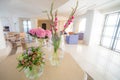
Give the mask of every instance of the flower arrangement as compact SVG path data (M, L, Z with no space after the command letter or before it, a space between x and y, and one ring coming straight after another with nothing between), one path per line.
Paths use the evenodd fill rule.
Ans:
M41 47L35 47L37 48L33 47L31 47L27 49L16 59L18 60L18 64L17 68L20 68L20 71L24 69L29 68L29 70L32 70L33 68L33 66L40 66L44 64L45 64L44 55L40 48Z
M60 45L61 37L60 33L58 33L57 29L58 31L58 26L57 28L58 24L57 26L58 23L57 10L54 12L53 13L54 2L53 4L52 2L51 7L49 14L47 11L48 20L49 18L50 27L52 34L52 38L54 50L52 61L55 61L52 63L55 63L55 65L59 63L59 62L58 59L59 61L57 51ZM74 18L74 15L77 9L78 5L78 1L77 0L76 6L73 8L71 13L67 21L64 25L64 29L62 31L62 35L64 32L72 22Z
M40 28L34 28L29 31L29 34L36 39L36 45L40 44L39 45L40 47L44 46L47 41L44 40L46 39L50 39L52 35L50 30L45 30L39 27ZM38 42L39 40L39 44Z
M54 4L53 2L51 5L51 8L49 14L47 11L47 15L49 20L50 26L52 33L52 35L57 34L57 30L58 30L57 26L58 22L57 11L57 9L54 14L53 10ZM72 22L74 18L74 15L77 9L78 5L78 1L77 1L76 5L73 9L72 7L72 11L71 14L70 14L68 19L66 23L64 25L64 29L61 31L63 32L67 29L65 28L69 28L68 27Z
M45 30L41 28L34 28L30 30L29 33L30 35L36 38L44 38L42 39L46 38L50 38L51 36L51 31L49 30Z
M20 68L20 72L22 70L24 70L26 77L30 79L37 79L41 74L42 76L42 74L44 67L45 61L44 57L44 53L42 51L40 47L31 47L27 49L22 53L24 54L22 54L17 58L18 62L18 64L17 68Z

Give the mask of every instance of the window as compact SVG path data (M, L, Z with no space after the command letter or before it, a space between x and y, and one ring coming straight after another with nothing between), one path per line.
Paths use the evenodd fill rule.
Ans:
M120 12L116 12L118 13L107 14L105 20L104 27L101 39L101 44L100 42L101 46L103 46L110 49L115 51L120 52Z
M86 23L86 18L84 18L80 21L79 28L79 32L84 32L85 31Z
M28 33L28 32L31 28L31 21L29 20L23 20L23 24L24 32Z

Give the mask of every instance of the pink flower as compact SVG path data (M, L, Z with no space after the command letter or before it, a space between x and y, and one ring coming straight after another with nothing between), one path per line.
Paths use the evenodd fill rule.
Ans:
M52 35L51 34L51 31L49 30L44 31L46 32L46 35L49 39Z
M65 24L64 27L65 28L68 26Z
M58 19L58 18L56 16L55 21L56 23Z
M44 29L40 28L39 27L36 31L36 34L38 38L44 38L46 34Z
M57 22L54 22L54 26L57 26Z
M55 32L56 31L59 29L55 28Z
M31 29L29 32L30 34L34 36L36 31L36 29Z
M71 19L74 19L74 16L72 16Z
M72 22L68 22L68 25L72 24L70 23Z

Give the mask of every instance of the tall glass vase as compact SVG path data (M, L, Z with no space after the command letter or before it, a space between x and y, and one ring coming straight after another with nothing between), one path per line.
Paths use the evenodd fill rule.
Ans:
M51 55L50 58L51 65L56 66L58 66L60 64L63 57L62 49L60 49L61 39L61 35L60 37L56 36L55 38L54 36L52 42L53 40L53 50Z
M60 56L59 58L58 49L57 51L52 53L50 57L50 59L51 65L56 66L58 66L60 63Z

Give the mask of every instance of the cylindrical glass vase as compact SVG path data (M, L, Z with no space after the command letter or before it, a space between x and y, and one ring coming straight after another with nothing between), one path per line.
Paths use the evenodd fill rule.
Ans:
M56 66L60 65L61 62L64 56L64 55L61 49L59 48L56 52L54 51L51 53L50 58L50 62L52 66Z

